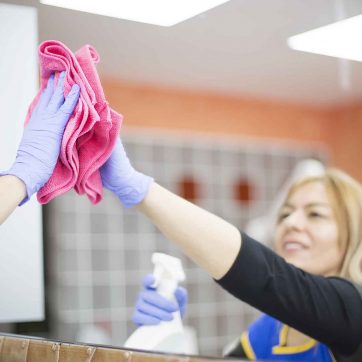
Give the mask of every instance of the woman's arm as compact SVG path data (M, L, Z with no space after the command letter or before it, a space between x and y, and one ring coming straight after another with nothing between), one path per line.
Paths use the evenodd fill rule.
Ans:
M243 233L243 246L230 269L222 278L217 281L222 287L238 298L295 329L325 344L335 352L346 355L352 354L362 342L362 299L355 285L344 279L335 277L326 277L310 274L290 264L271 250Z
M151 178L135 171L131 165L119 140L110 158L101 170L101 175L104 186L115 193L126 207L137 206L161 231L165 236L175 243L200 266L206 270L220 285L238 298L296 329L324 343L339 352L348 354L354 352L361 340L362 332L362 300L355 287L345 280L312 275L292 266L272 251L244 234L240 233L238 229L220 218L188 202L153 182Z
M211 213L191 203L167 190L156 183L152 183L148 192L144 200L138 205L138 209L148 217L160 230L166 237L174 242L197 264L206 270L213 278L218 279L224 276L230 268L238 254L242 242L239 230L231 224Z
M224 288L239 299L244 301L264 312L329 346L335 353L352 354L361 342L362 328L362 300L354 286L347 281L337 278L327 278L307 273L289 264L271 250L252 239L227 222L179 197L154 182L143 200L137 208L148 217L161 231L169 239L176 243L190 257L210 274ZM243 350L239 340L231 351L226 352L230 356L243 356Z
M161 231L169 239L174 242L191 258L204 269L226 289L240 299L285 323L326 344L337 351L349 353L355 349L361 339L362 325L362 301L355 288L349 282L336 278L327 278L306 273L287 263L272 251L242 233L231 224L179 197L153 182L143 202L138 207Z
M0 226L14 210L25 197L26 195L26 188L24 183L20 179L15 176L11 175L1 176L0 179Z
M238 254L241 244L240 232L231 224L172 193L154 182L152 178L136 171L132 166L119 138L110 157L101 169L101 176L104 187L115 193L125 207L137 206L141 212L148 216L153 223L158 227L165 236L174 242L191 258L214 278L219 279L227 272Z
M74 85L65 100L63 85L65 72L61 72L55 87L53 74L49 79L46 87L42 93L36 106L25 128L17 153L15 161L9 170L0 172L0 225L13 212L17 205L24 203L46 183L52 174L59 156L60 148L63 135L66 125L75 107L78 102L80 89L78 85Z
M353 353L361 341L362 329L362 301L355 287L350 283L342 279L318 276L307 273L291 265L272 251L244 234L231 224L179 197L153 182L143 201L138 207L161 231L169 239L174 242L201 267L205 269L222 286L238 298L285 323L326 344L335 351L347 354Z

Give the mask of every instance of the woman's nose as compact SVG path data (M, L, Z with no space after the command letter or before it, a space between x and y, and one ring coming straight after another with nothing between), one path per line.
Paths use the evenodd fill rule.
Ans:
M286 227L300 230L304 228L305 226L305 218L303 212L300 210L295 210L285 218L284 222Z

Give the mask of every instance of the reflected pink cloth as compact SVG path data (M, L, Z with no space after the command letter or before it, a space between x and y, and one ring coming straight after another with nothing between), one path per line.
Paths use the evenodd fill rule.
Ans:
M122 116L110 108L106 100L95 66L99 61L99 57L95 49L89 45L85 45L74 54L63 44L58 41L45 41L39 47L39 56L41 76L41 89L31 104L25 122L29 120L32 111L36 105L42 91L46 86L49 76L55 72L55 84L61 71L66 70L66 77L64 83L64 92L66 97L74 83L78 84L81 89L79 102L66 127L63 137L59 159L52 175L46 184L39 191L37 195L38 201L44 205L54 198L65 193L74 187L77 193L82 194L86 193L90 201L95 204L102 200L102 184L99 169L109 157L120 131Z

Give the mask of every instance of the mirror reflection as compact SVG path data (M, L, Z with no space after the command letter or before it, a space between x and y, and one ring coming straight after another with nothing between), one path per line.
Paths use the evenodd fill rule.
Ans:
M238 0L222 1L169 27L49 5L36 1L0 1L1 39L5 50L0 75L10 100L3 98L4 117L0 123L2 149L0 179L18 177L11 190L19 190L19 203L34 194L21 216L20 206L1 227L0 238L4 240L4 289L9 291L0 316L0 331L78 342L193 355L273 360L341 361L347 356L360 357L361 327L352 323L360 315L361 257L361 174L360 161L362 125L362 57L360 52L362 3L357 0L326 1ZM32 142L50 147L52 136L41 139L47 117L63 122L56 153L50 172L38 189L31 172L52 161L38 156L25 171L19 170L19 153L34 154ZM41 117L34 110L47 88L49 104L58 104L51 117L46 106ZM14 282L28 285L30 290L17 297L9 293ZM334 333L333 315L340 332L356 329L348 343ZM30 217L37 230L20 230ZM35 132L28 136L24 121L35 124ZM25 240L35 234L32 246L25 252ZM27 294L35 307L22 308ZM57 88L65 90L66 97L57 99ZM23 257L12 256L14 243ZM43 291L42 257L43 253L45 282ZM165 7L159 11L169 20ZM23 21L15 23L25 9Z

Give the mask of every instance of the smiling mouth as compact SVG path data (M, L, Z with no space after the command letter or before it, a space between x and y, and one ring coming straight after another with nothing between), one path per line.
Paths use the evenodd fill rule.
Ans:
M283 249L288 252L298 251L305 250L306 248L305 246L298 242L290 241L283 243Z

